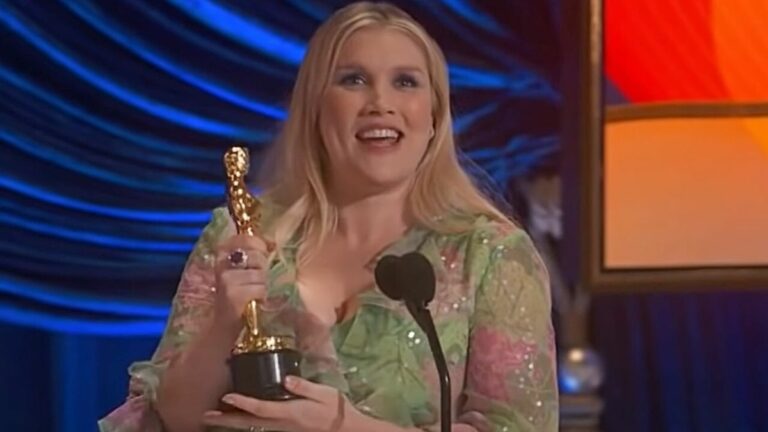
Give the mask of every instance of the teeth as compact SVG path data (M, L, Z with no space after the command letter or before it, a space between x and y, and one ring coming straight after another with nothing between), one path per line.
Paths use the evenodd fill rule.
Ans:
M374 139L393 138L395 139L399 137L399 134L396 130L384 128L385 129L370 129L359 133L359 137L363 139Z

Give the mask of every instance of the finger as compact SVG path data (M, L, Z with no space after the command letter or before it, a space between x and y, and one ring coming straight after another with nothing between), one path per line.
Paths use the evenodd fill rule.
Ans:
M284 425L278 421L260 418L246 413L223 413L219 411L207 411L203 417L203 423L209 426L215 426L243 430L247 430L253 427L262 427L267 430L281 430Z
M266 281L257 277L233 274L229 274L220 276L218 282L219 292L227 298L235 302L254 299L261 300L266 297L267 290Z
M265 284L257 284L249 285L238 285L233 287L231 286L224 289L229 291L222 295L221 300L222 304L227 304L239 310L245 308L246 304L253 300L255 300L261 304L267 299L267 290Z
M266 272L261 269L228 269L222 271L220 275L220 281L231 286L258 284L265 284L266 280Z
M251 256L260 256L265 258L269 253L269 249L266 240L258 236L239 235L235 235L230 237L218 245L217 250L217 263L226 260L232 252L238 249L245 251Z
M237 250L244 252L246 256L245 268L250 269L263 269L268 268L268 257L264 252L258 249L248 248L221 248L217 251L216 258L216 269L220 272L230 269L234 269L243 270L239 267L235 267L232 261L232 254Z
M233 249L237 248L246 249L251 249L263 252L264 254L268 254L268 248L267 241L259 235L253 236L238 234L229 238L220 244L220 248Z
M288 403L284 402L280 402L266 401L253 398L234 393L226 394L222 399L223 402L255 416L260 418L274 420L281 420L289 418L290 414L290 407Z
M320 402L329 403L334 401L338 398L339 391L332 387L326 385L318 384L297 376L287 376L285 379L283 384L286 389L297 396L301 396L308 399Z

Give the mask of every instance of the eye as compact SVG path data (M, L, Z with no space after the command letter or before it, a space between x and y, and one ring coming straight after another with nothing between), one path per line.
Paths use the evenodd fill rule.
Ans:
M395 85L400 88L412 88L419 87L420 85L419 81L413 76L409 74L400 74L395 80Z
M366 81L365 77L359 73L349 73L342 76L339 81L339 84L346 86L354 86L365 85Z

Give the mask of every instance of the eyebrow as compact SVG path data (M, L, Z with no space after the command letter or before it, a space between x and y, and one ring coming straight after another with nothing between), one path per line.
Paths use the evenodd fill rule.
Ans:
M423 68L415 66L407 65L402 65L394 68L395 71L400 72L408 72L415 73L426 74L426 72ZM367 71L364 67L356 63L348 64L338 65L336 68L336 72L343 71Z

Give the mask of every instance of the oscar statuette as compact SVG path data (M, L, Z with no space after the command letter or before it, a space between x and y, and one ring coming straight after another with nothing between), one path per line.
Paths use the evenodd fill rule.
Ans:
M243 313L244 328L234 348L229 362L233 383L234 392L264 400L286 400L297 398L283 387L283 380L288 375L299 375L300 354L296 349L295 339L288 336L267 335L262 331L260 319L260 306L257 300L251 300ZM248 191L245 181L249 168L249 157L248 150L242 147L232 147L225 153L224 162L227 180L227 201L230 214L235 223L237 233L242 235L259 236L261 202ZM230 263L236 267L247 267L247 254L241 250L236 250L229 257Z

